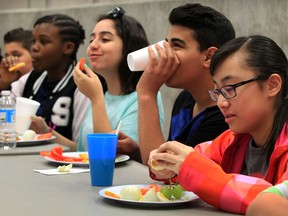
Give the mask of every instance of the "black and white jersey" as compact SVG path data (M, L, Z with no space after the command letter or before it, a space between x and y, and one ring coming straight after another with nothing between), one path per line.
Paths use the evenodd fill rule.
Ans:
M79 131L82 123L85 116L86 111L90 103L89 99L79 91L73 79L72 72L74 67L71 64L68 71L64 77L59 81L54 82L54 81L51 82L47 80L47 70L41 73L34 71L32 71L27 80L24 88L22 96L38 101L41 104L35 115L44 117L48 125L52 126L56 126L55 130L67 138L72 140L77 141L79 135Z

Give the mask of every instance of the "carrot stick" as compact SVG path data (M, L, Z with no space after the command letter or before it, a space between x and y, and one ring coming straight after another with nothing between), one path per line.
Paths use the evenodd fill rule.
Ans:
M105 196L106 195L113 198L120 199L120 196L110 191L106 190L104 192Z
M25 62L20 62L22 63L19 63L13 66L8 69L10 73L11 72L12 72L20 68L25 66L26 65Z

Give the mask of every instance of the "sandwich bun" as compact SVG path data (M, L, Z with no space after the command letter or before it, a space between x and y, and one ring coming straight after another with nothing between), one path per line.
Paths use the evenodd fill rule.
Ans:
M163 167L158 165L156 160L152 160L151 163L151 167L153 170L160 171L166 169Z

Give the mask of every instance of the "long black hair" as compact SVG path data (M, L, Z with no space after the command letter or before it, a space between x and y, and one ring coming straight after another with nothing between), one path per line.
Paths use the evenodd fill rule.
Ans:
M115 27L117 34L123 42L122 59L119 68L119 74L121 87L124 94L128 94L135 91L138 82L143 72L132 73L128 66L127 60L127 56L129 53L149 45L148 39L144 29L142 25L134 18L130 16L125 15L125 11L120 7L116 7L110 11L106 14L99 16L97 23L105 19L111 19L115 23Z
M230 41L221 47L212 58L210 67L210 71L213 77L214 76L216 69L230 56L237 52L243 52L244 58L242 62L244 66L253 70L256 71L257 75L269 78L273 74L277 74L281 77L282 81L281 91L278 95L275 106L276 112L271 132L266 142L266 146L264 150L268 152L269 159L274 149L275 144L278 137L285 123L288 123L288 100L287 96L288 88L287 73L288 65L287 58L285 54L281 48L271 39L267 37L259 35L254 35L247 37L240 37Z

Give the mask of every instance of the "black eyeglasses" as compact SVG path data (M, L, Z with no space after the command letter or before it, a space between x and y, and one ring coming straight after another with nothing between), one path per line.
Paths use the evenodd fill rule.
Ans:
M266 77L261 76L259 77L255 77L251 79L237 83L236 84L223 86L222 88L218 89L207 90L210 96L213 101L217 102L220 95L221 94L225 97L223 98L230 99L236 97L237 93L236 92L236 88L254 81L259 80L264 80L268 78Z
M107 13L108 16L115 19L122 18L122 17L125 13L124 9L121 7L114 7L116 8L112 9L109 11Z

